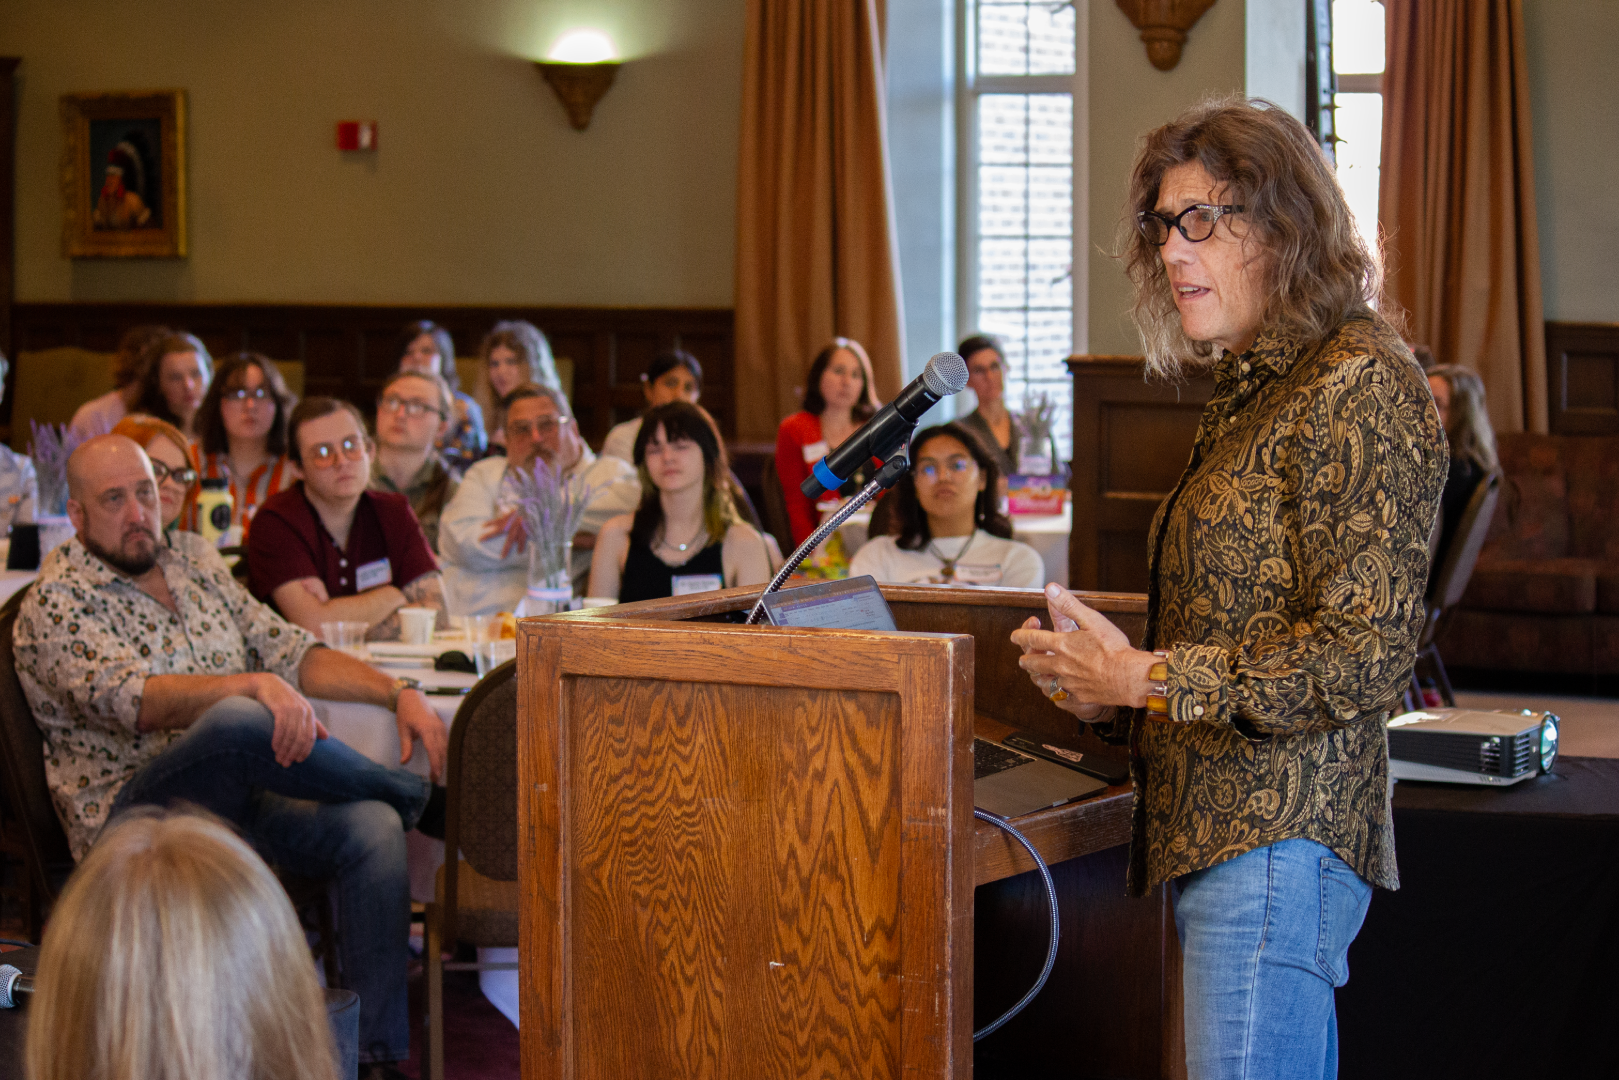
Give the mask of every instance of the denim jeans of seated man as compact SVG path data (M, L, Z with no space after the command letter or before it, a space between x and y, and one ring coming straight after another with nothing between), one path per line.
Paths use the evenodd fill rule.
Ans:
M398 1061L409 1056L406 971L408 959L409 895L404 832L416 824L431 790L425 777L377 764L335 739L318 740L307 759L285 768L277 763L271 744L274 721L267 708L245 697L231 697L207 709L174 744L139 770L116 795L112 816L137 805L168 805L178 800L200 806L236 825L266 860L290 873L336 880L339 955L346 985L360 996L359 1040L361 1061Z
M1171 884L1177 929L1182 947L1185 1032L1188 1080L1333 1080L1337 1075L1337 1031L1333 990L1348 980L1347 952L1365 917L1372 888L1324 844L1296 838L1261 848L1210 868L1181 876Z

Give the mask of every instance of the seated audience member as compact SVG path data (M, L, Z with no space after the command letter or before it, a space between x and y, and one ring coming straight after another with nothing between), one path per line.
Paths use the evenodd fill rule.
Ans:
M11 524L34 522L38 509L38 490L37 475L31 459L0 443L0 537L7 535ZM0 352L0 400L3 400L4 386L10 367L8 359Z
M287 419L296 402L275 364L258 353L243 352L224 358L198 416L203 479L228 479L233 506L233 526L225 545L244 543L257 510L271 497L299 479L298 469L287 456Z
M459 472L448 469L436 448L436 438L448 428L454 400L447 385L439 377L400 371L389 378L378 397L376 455L369 484L374 490L405 495L431 548L437 549L438 525L442 510L459 486Z
M1436 555L1431 564L1430 582L1443 562L1462 514L1480 480L1498 465L1495 435L1487 413L1484 384L1476 372L1459 364L1433 365L1426 374L1449 445L1449 468L1441 497L1440 534Z
M982 442L956 422L926 428L912 441L911 468L895 486L897 536L875 537L857 551L850 564L850 576L870 575L884 582L999 586L1017 588L1042 588L1046 571L1040 556L1031 546L1014 540L1011 521L998 510L998 468Z
M199 475L194 450L183 434L170 423L142 414L132 414L123 418L114 426L112 433L132 439L146 451L158 486L161 525L165 531L175 528L183 514L191 507L199 489Z
M28 1007L27 1080L80 1080L91 1077L298 1077L310 1080L337 1080L336 1053L325 1005L301 926L280 884L262 859L224 824L200 814L142 810L125 815L109 826L69 881L46 926L37 969L38 990Z
M78 536L49 553L18 614L14 649L18 678L43 735L46 778L75 859L82 861L106 820L131 807L183 800L224 818L291 873L336 880L340 955L346 983L361 996L360 1054L373 1060L403 1060L409 1049L406 977L409 900L404 831L416 826L442 834L443 789L410 771L377 764L327 734L308 698L369 702L395 712L405 762L420 738L434 778L443 775L447 729L421 692L342 652L331 650L251 597L203 538L183 531L161 534L156 483L145 453L128 438L108 434L86 442L69 458L69 512Z
M161 339L150 347L136 399L136 410L169 422L194 441L199 436L194 422L212 380L212 360L201 340L189 333L178 332Z
M641 481L641 504L634 514L615 517L604 525L592 561L588 595L627 602L767 582L771 575L771 553L763 537L740 517L730 495L729 466L723 445L712 419L698 406L677 400L648 411L633 450Z
M437 447L451 465L463 469L484 456L488 445L483 415L477 403L461 390L452 339L448 331L432 322L424 320L408 324L401 333L399 370L440 376L454 394L454 406L449 430L438 439Z
M657 355L641 378L643 392L648 410L676 401L697 405L701 394L702 384L702 368L697 359L685 350L675 349ZM613 426L602 445L602 455L616 457L634 464L634 448L642 423L642 416Z
M499 402L521 384L536 383L561 391L562 387L548 339L537 327L524 320L498 322L485 337L480 347L484 378L478 402L483 410L490 447L504 449L506 442Z
M369 491L373 447L360 412L349 402L327 397L309 397L296 406L287 427L291 458L304 472L304 480L269 499L259 511L248 547L249 585L255 597L272 602L287 620L317 634L323 622L358 621L368 623L368 640L398 640L401 626L396 611L403 606L431 607L438 610L440 628L448 628L441 579L435 558L404 494Z
M968 386L976 396L978 404L974 411L956 421L980 440L992 455L1003 478L1019 472L1019 435L1012 417L1004 402L1004 384L1005 364L1001 340L993 335L974 335L962 341L956 350L967 363L969 375Z
M144 364L149 350L159 341L175 334L169 327L154 325L139 325L124 331L112 361L113 390L84 403L75 412L68 427L82 440L111 431L114 425L134 408L139 393Z
M782 486L794 544L801 544L820 523L822 513L834 509L842 499L838 492L828 492L816 501L802 494L801 484L809 476L814 463L833 450L875 413L878 407L870 361L860 343L839 336L816 356L807 375L802 410L783 419L778 431L775 465Z
M578 432L565 396L559 391L536 384L524 384L502 400L508 440L508 457L485 459L468 470L441 518L439 536L448 600L455 614L487 614L516 611L527 590L526 532L505 477L511 468L532 469L537 457L561 474L575 497L588 500L574 540L573 577L578 584L587 572L596 536L608 519L633 510L640 502L640 488L633 469L621 459L594 456Z

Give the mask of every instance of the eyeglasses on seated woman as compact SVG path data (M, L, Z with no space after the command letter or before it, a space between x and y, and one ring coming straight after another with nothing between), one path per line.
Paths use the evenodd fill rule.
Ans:
M1045 580L1045 567L1037 550L1014 539L1011 520L999 510L999 470L994 458L980 438L958 421L926 428L914 437L910 451L911 469L900 479L889 498L896 501L893 520L898 534L871 538L854 555L849 568L850 576L870 575L884 582L1041 588Z

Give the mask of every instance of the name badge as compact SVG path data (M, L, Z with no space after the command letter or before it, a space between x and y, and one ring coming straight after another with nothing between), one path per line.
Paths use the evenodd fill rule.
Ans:
M711 574L694 574L692 575L673 575L672 580L672 596L680 596L718 590L724 587L721 575Z
M356 592L363 592L376 587L389 584L392 578L391 566L387 557L359 566L356 571Z
M804 446L802 450L804 461L812 465L828 454L830 450L828 443L823 440Z
M955 582L971 585L999 585L1002 579L1002 567L998 564L958 564L955 568Z

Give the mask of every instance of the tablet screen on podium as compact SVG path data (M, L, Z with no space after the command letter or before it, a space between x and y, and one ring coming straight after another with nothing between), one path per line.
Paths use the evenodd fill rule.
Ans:
M771 624L777 626L810 627L893 631L897 629L893 616L873 577L866 576L801 586L771 594L764 598L765 610Z

